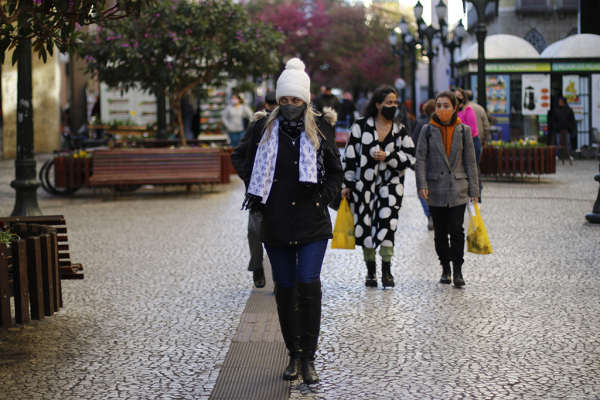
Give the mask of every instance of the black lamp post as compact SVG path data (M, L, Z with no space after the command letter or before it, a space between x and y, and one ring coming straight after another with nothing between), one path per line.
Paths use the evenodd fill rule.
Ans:
M487 34L487 29L485 25L485 10L488 3L495 0L470 0L477 12L478 22L475 29L478 45L478 56L477 89L477 96L478 104L487 109L487 103L485 85L485 38Z
M425 46L425 38L426 40L427 44L425 53L429 60L428 75L428 95L430 99L434 98L433 77L433 59L436 55L436 49L440 44L445 43L446 39L447 28L445 18L447 10L447 6L440 0L436 7L435 7L439 22L440 28L435 28L431 25L427 26L422 18L423 10L423 6L419 0L414 7L414 12L418 26L418 32L421 43Z
M453 40L443 43L443 46L449 50L450 54L450 75L451 79L455 79L455 64L454 53L456 49L461 47L463 38L466 34L464 26L461 20L455 29L454 34Z
M411 112L416 113L416 58L415 53L418 42L410 33L408 24L403 16L398 25L401 35L402 42L398 45L398 37L393 29L388 38L393 54L398 55L400 59L400 64L401 76L406 82L405 71L405 56L408 55L410 64L411 74L411 89L412 107ZM406 87L404 87L401 100L406 101Z
M14 207L11 216L28 216L43 215L38 205L37 190L41 184L36 175L36 162L34 158L34 138L32 92L32 70L31 41L25 40L22 52L19 56L18 61L17 106L17 156L15 162L15 180L10 183L15 190L16 194Z

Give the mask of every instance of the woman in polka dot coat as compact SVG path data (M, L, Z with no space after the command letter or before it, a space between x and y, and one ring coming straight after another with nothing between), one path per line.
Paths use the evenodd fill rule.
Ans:
M376 90L366 108L364 117L356 121L352 127L342 160L345 176L341 197L349 199L350 206L354 214L356 244L362 246L367 269L366 287L377 287L375 255L379 246L382 259L382 285L391 287L395 285L390 269L399 212L404 192L405 170L415 163L415 147L405 126L394 118L397 108L397 92L390 86L384 85Z

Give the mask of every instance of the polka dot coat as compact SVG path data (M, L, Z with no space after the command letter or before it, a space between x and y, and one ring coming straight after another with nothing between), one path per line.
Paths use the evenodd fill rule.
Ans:
M374 120L370 117L357 120L351 129L342 160L345 176L343 188L351 188L350 206L354 214L356 244L368 248L376 249L379 245L386 247L393 247L399 212L403 196L404 188L405 170L415 163L415 147L407 130L401 123L394 122L392 129L383 142L379 142ZM373 157L373 152L377 150L380 144L386 155L385 161L376 161Z

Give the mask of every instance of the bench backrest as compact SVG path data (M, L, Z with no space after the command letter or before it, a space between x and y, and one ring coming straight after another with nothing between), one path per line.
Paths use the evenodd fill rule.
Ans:
M188 171L196 171L220 173L220 148L203 148L181 149L121 149L99 150L94 151L93 160L93 174L125 174L135 172L166 173Z

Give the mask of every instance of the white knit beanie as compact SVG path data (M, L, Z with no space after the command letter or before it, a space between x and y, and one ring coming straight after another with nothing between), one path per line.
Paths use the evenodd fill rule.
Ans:
M283 96L292 96L302 99L307 104L309 104L311 99L310 90L310 79L305 70L305 64L298 58L292 58L286 63L286 68L282 73L277 82L276 99L279 104L279 99Z

